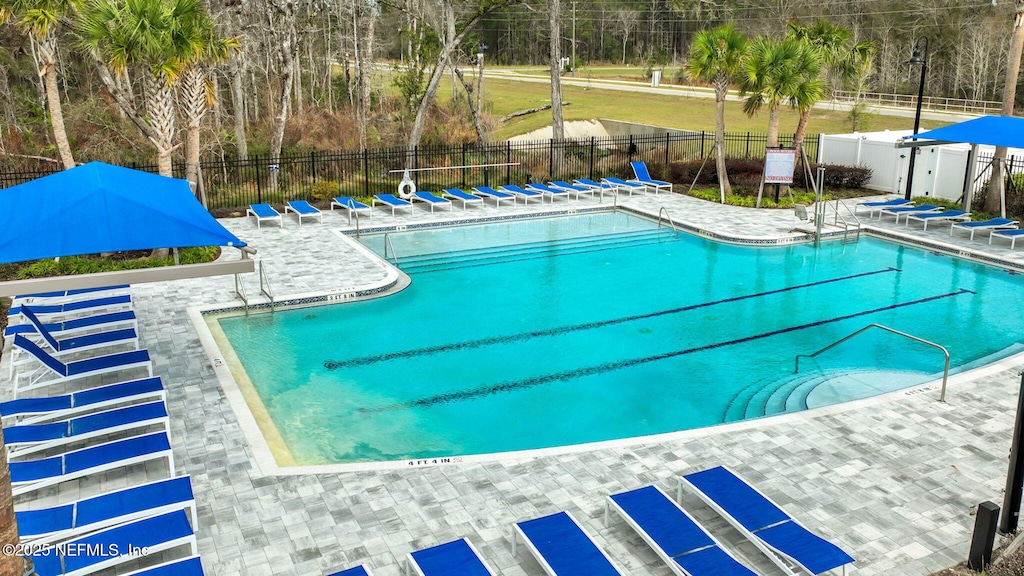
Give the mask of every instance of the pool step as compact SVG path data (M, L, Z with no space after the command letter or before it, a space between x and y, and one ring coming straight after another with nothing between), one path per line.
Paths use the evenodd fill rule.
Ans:
M500 262L510 262L552 256L557 256L582 253L598 250L635 247L677 240L677 234L669 229L640 231L618 234L603 235L552 241L525 243L473 250L466 250L439 254L435 253L403 258L399 252L399 268L408 273L447 270Z

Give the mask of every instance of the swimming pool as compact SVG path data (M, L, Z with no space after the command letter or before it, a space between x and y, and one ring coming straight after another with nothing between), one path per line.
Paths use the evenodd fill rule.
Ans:
M756 247L723 244L674 231L624 213L601 213L390 233L401 268L413 278L410 286L397 294L371 300L218 320L294 460L300 464L384 461L457 456L559 446L683 430L843 401L906 387L932 378L942 367L941 353L883 332L866 333L801 366L801 374L793 375L794 356L814 351L870 323L881 323L949 347L955 369L1009 353L1024 337L1024 311L1013 305L1022 287L1022 276L965 260L866 237L858 243ZM364 236L366 246L381 252L382 237Z

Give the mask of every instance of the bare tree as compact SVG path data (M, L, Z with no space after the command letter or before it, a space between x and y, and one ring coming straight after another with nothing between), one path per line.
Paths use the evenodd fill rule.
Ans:
M622 34L622 65L626 64L626 54L627 46L630 34L638 24L639 18L639 12L632 10L623 8L616 13L618 26Z
M421 139L427 114L435 99L438 86L446 68L451 61L453 54L465 37L481 18L502 7L518 3L522 0L492 0L482 3L472 2L476 10L461 24L457 23L455 7L452 0L439 0L440 23L433 25L442 44L427 83L426 89L419 104L407 142L407 165L411 160L413 151Z

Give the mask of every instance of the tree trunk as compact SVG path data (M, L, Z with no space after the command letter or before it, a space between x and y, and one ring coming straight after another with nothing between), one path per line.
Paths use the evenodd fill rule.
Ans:
M182 102L186 124L185 163L186 177L194 186L198 186L198 180L200 149L200 129L202 120L207 110L207 101L205 76L201 67L193 63L181 74L180 81Z
M169 177L173 177L171 157L174 148L175 126L175 101L173 91L166 77L162 72L149 77L149 93L146 103L147 113L151 124L155 132L154 144L157 150L157 161L159 174Z
M1000 114L1004 116L1012 116L1014 110L1016 90L1024 44L1024 8L1019 0L1018 5L1014 18L1014 27L1009 51L1007 57L1007 67L1003 90L1003 100ZM999 212L1003 209L1002 204L1001 184L1005 177L1003 169L1008 151L1006 147L996 147L993 155L992 170L983 210L992 213Z
M277 113L275 117L270 145L269 156L272 164L278 164L280 157L284 134L290 102L292 86L292 76L294 72L294 47L295 37L294 8L292 4L288 2L285 9L284 37L279 48L279 54L281 65L279 78L281 91ZM276 191L278 183L278 170L270 170L270 188Z
M248 156L246 133L245 102L243 85L244 65L242 54L237 54L232 57L232 63L229 69L233 111L233 117L236 151L239 159L246 160Z
M470 109L472 119L477 136L477 143L484 143L486 140L486 132L482 122L479 116L479 110L474 102L474 97L472 85L466 80L462 71L458 68L453 66L453 70L462 85L467 97L467 103Z
M14 508L9 466L6 451L3 441L2 430L0 430L0 543L5 547L9 545L16 546L19 542L19 536L17 524L15 520ZM12 554L1 554L0 559L0 576L22 576L26 573L27 563L23 557Z
M800 114L797 127L794 136L794 148L797 150L798 160L805 138L811 110L809 107L808 109L800 111Z
M43 39L39 45L39 54L41 61L41 68L40 73L43 77L48 111L57 150L65 169L72 168L76 165L72 154L65 127L57 79L55 60L55 39L51 36Z
M364 30L364 38L360 45L363 54L359 57L360 97L360 141L361 147L366 147L367 142L366 138L370 115L372 92L371 78L373 62L373 48L376 16L376 8L371 7Z
M731 185L728 176L724 148L725 120L725 105L728 86L728 79L724 74L720 74L715 84L716 92L716 125L715 140L716 170L720 184L721 203L725 203L725 196L732 193Z
M766 138L767 142L766 147L777 147L779 140L780 104L774 104L769 107L769 112L767 134Z
M464 23L461 33L455 34L456 25L454 11L451 0L443 0L442 5L442 20L445 24L444 34L440 34L442 41L442 47L432 72L412 126L407 144L407 152L406 165L410 163L413 151L421 139L427 113L434 100L439 83L444 71L446 63L450 61L452 54L458 47L465 36L479 19L502 7L519 2L521 0L506 0L492 4L483 10L476 13Z

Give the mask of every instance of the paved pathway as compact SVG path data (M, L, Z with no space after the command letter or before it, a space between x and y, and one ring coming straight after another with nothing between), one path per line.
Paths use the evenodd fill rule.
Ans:
M976 504L988 499L1000 503L1022 357L951 380L948 403L937 402L938 390L924 387L838 406L591 449L430 467L301 474L272 474L246 439L247 420L234 412L231 393L225 391L189 317L189 307L232 301L233 281L227 277L134 286L142 337L167 385L177 472L191 474L199 506L199 546L208 575L318 575L366 562L378 576L396 576L408 551L467 536L501 573L510 576L540 575L541 569L526 553L511 557L511 522L569 509L631 575L671 574L633 532L619 521L603 526L603 499L607 494L653 483L673 492L676 475L722 463L732 466L815 531L837 542L857 559L851 574L923 575L965 559ZM335 232L346 225L345 217L327 213L324 224L298 225L289 217L284 228L257 228L249 219L230 219L222 222L260 251L278 298L340 290L386 281L386 268L356 250ZM674 194L621 198L623 205L655 214L664 205L676 222L720 233L762 239L799 237L789 231L797 222L791 211L764 211L720 206ZM111 473L44 491L36 499L18 499L19 506L40 507L167 474L160 464ZM378 212L372 224L400 225L551 209L551 203L528 207L476 208L432 215L419 205L412 215L393 219ZM684 504L762 574L780 574L705 507L689 497ZM912 237L949 241L946 230L911 233ZM595 207L596 200L554 204L555 209ZM983 242L953 239L955 246L987 247ZM258 294L257 278L245 279L248 294ZM10 383L0 381L0 398L10 397Z

